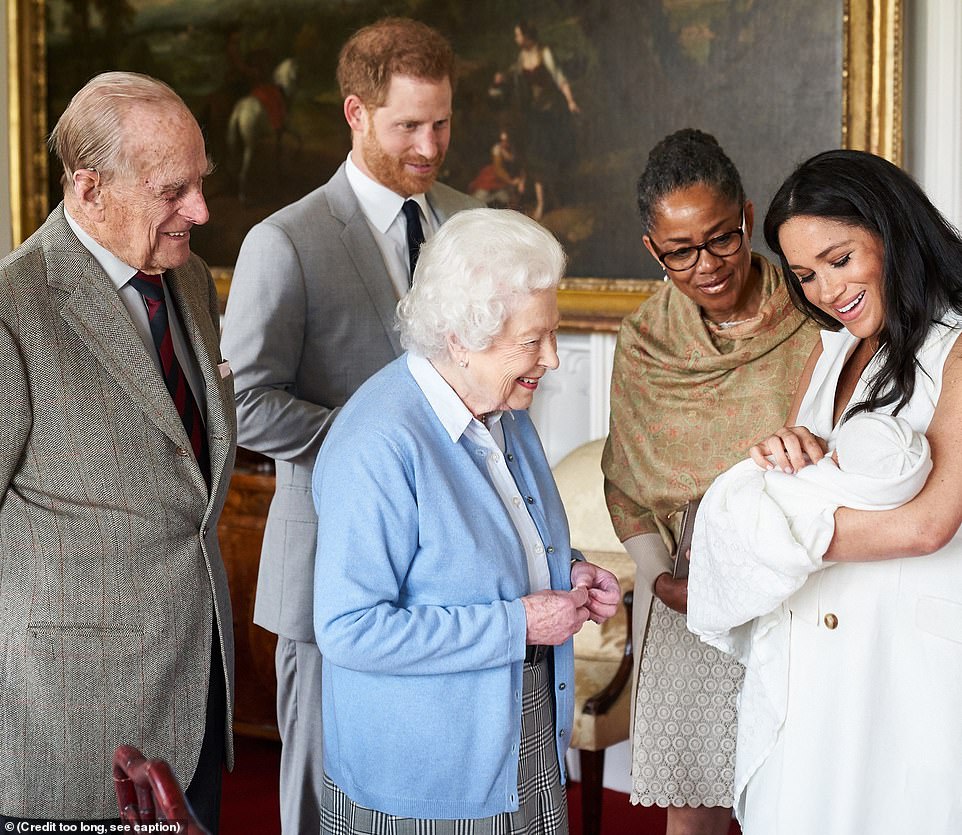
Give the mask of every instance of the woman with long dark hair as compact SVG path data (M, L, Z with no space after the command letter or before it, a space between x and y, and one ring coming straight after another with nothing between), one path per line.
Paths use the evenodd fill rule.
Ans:
M874 835L962 832L962 713L958 708L958 688L962 678L962 488L962 458L957 445L962 408L962 240L908 175L882 158L863 152L836 150L817 155L797 168L775 195L765 221L766 241L780 257L791 295L801 309L826 328L803 373L786 426L750 451L759 465L793 472L826 455L845 420L864 411L899 415L929 439L934 469L917 498L894 510L870 512L838 508L834 536L823 558L830 567L813 575L786 603L791 614L790 629L779 652L787 654L787 700L779 716L768 717L739 713L739 726L756 734L754 740L739 739L736 785L745 835L870 832ZM764 726L771 731L767 742L758 735Z

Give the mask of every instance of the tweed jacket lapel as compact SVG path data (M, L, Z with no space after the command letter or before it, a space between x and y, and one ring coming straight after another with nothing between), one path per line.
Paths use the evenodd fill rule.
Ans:
M343 163L328 183L327 195L332 216L345 225L340 237L348 256L353 262L358 275L372 302L397 356L402 352L398 333L394 330L394 321L397 299L393 283L384 264L381 252L347 178L346 167Z
M206 390L206 410L205 421L208 440L211 474L211 496L217 494L221 480L230 475L227 469L228 458L232 450L232 434L233 416L227 412L232 407L234 395L228 388L229 384L221 375L218 367L221 361L216 319L212 330L210 320L209 278L199 259L192 258L185 266L165 272L165 279L174 301L182 328L193 353Z
M114 286L93 257L80 243L67 224L60 208L59 215L46 229L45 251L47 262L48 285L66 295L60 312L66 322L106 370L160 429L178 444L188 443L185 430L158 370L136 330Z
M158 428L180 447L188 448L190 443L181 419L154 361L132 323L114 285L93 257L80 243L67 224L61 208L56 209L44 230L44 248L47 264L48 285L66 295L60 312L67 324L106 370ZM206 385L211 386L210 349L200 334L194 312L195 301L180 298L172 289L189 340L196 354ZM225 442L218 440L216 462L218 478L222 475L226 458ZM214 441L211 445L212 485L215 465ZM223 428L226 419L221 409L215 420ZM180 291L184 283L182 275L171 282ZM206 492L206 485L198 466L197 482ZM181 273L197 267L187 266L175 272ZM207 397L221 404L219 397ZM219 430L221 436L229 433Z

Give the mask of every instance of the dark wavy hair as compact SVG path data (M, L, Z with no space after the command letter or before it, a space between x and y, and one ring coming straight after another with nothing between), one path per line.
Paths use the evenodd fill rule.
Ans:
M666 136L650 151L645 168L637 181L637 202L645 234L650 232L654 208L665 197L677 190L699 184L708 185L724 198L741 207L745 202L745 194L739 173L714 136L693 128L685 128Z
M962 313L962 238L908 174L881 157L863 151L833 150L816 155L796 168L773 197L763 225L767 244L780 260L794 306L825 328L838 331L842 324L808 301L797 278L790 269L778 240L782 224L797 216L820 217L859 227L875 235L882 242L884 310L882 329L879 336L880 368L871 380L865 400L852 406L844 417L895 404L895 414L912 398L918 365L917 354L932 323L940 322L949 310Z

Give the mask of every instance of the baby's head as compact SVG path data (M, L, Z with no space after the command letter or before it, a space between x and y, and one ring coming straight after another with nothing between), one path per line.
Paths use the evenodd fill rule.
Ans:
M836 437L836 445L832 457L843 472L885 479L904 475L917 466L919 461L928 454L928 445L923 434L914 432L906 420L900 417L870 412L862 412L852 417L842 425Z

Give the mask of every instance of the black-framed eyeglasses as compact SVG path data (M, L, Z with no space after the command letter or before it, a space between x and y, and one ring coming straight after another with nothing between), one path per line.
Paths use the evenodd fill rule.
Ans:
M662 266L671 271L684 271L690 269L696 265L703 249L717 257L726 257L731 256L739 252L743 244L745 221L744 210L741 223L739 228L717 235L698 245L687 246L664 253L659 252L652 242L652 246Z

